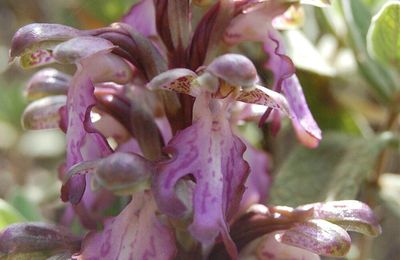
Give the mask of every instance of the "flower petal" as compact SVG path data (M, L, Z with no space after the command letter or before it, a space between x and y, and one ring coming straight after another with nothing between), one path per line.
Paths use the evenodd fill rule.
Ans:
M154 190L157 203L161 211L173 217L182 217L185 213L186 208L176 194L175 187L177 182L184 177L193 176L196 183L193 196L194 218L189 230L192 235L206 247L212 245L217 236L221 234L228 251L233 258L235 254L235 247L229 236L227 224L237 209L244 190L244 183L248 174L248 165L242 158L245 146L241 140L232 133L229 122L226 118L226 111L217 103L212 103L213 111L210 110L211 102L221 102L216 100L211 100L210 94L206 93L196 99L194 108L195 120L193 125L180 132L172 139L165 151L172 154L172 159L159 163L159 174L154 181Z
M79 69L77 73L72 80L70 89L68 94L67 107L67 111L68 123L66 136L67 140L67 154L66 165L67 169L78 163L87 160L93 160L104 157L111 154L111 149L108 145L104 137L95 131L90 120L90 111L92 107L96 102L93 92L94 88L93 84L84 70ZM85 189L85 177L82 175L75 175L63 186L62 193L62 199L65 201L69 200L74 204L79 202Z
M106 221L104 230L98 233L94 232L89 233L84 240L82 252L78 257L79 260L88 259L174 259L176 252L174 234L165 224L161 222L157 215L157 207L150 192L142 192L134 195L132 200L118 216Z
M256 85L254 90L241 92L237 99L239 101L252 104L256 104L266 106L270 108L276 109L280 111L289 116L291 116L289 105L287 99L283 95L279 93L262 86Z
M338 225L345 229L349 231L355 231L366 235L375 236L379 235L381 232L381 228L378 221L373 212L368 205L359 201L353 200L345 200L341 201L336 201L317 203L309 204L298 207L300 209L305 209L314 208L314 218L326 220Z
M246 190L243 195L241 203L241 209L246 210L252 205L258 203L265 203L267 196L269 187L271 183L271 178L269 174L270 165L269 159L266 153L261 150L257 149L250 144L246 143L247 148L243 156L245 160L249 163L250 169L250 173L245 184Z
M154 37L158 35L157 32L155 21L156 18L154 4L153 0L141 0L140 2L132 6L129 12L122 18L122 22L129 24L133 28L142 35L146 37Z
M182 93L194 96L198 96L200 89L195 90L195 86L193 83L194 79L197 78L197 74L191 70L180 68L169 70L160 74L152 79L147 85L148 88L152 90L162 89L166 90L170 90L178 93Z
M279 92L283 90L289 106L293 124L297 135L300 141L305 145L312 148L317 146L322 137L321 132L309 109L303 93L302 88L297 78L294 74L295 69L293 64L289 58L283 54L283 45L278 36L271 32L268 39L264 42L264 49L270 58L265 65L265 67L273 72L274 78L274 82L273 89Z
M344 229L327 221L319 219L313 219L305 222L295 224L293 227L277 236L277 240L280 242L305 249L320 255L329 256L345 256L349 250L351 245L351 241L350 237Z
M287 99L291 112L293 116L292 122L295 128L297 136L302 143L307 146L313 148L317 146L322 138L322 134L320 129L314 119L309 109L306 101L300 84L296 76L294 75L289 78L284 80L283 85L283 90Z

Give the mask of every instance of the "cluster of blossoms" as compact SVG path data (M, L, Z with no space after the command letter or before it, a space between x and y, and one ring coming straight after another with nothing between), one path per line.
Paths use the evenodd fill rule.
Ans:
M33 76L26 89L27 98L32 101L23 114L23 124L30 129L60 128L67 136L67 157L59 172L62 182L61 199L69 204L60 224L68 227L76 216L82 225L90 231L83 237L72 236L64 227L33 223L11 225L0 236L0 253L13 255L44 251L62 258L95 259L319 259L318 255L341 256L348 252L351 242L346 230L356 231L369 235L379 235L380 228L369 207L359 201L341 201L311 204L292 208L282 206L268 207L263 205L270 182L267 155L244 140L236 127L246 120L258 120L261 126L269 119L276 130L283 115L290 118L300 142L309 147L317 147L322 135L309 110L291 61L284 53L284 48L275 27L295 21L291 14L302 4L324 5L326 1L252 0L189 1L185 0L140 0L120 22L104 28L83 31L57 24L30 24L20 29L14 36L10 54L12 59L18 58L21 66L28 68L56 63L76 65L75 73L71 76L57 70L47 68L39 71ZM255 65L234 46L247 41L257 42L263 46L266 61L261 68L272 72L274 82L270 89L262 85ZM103 212L122 197L130 199L118 216L105 219ZM195 31L191 29L196 20Z

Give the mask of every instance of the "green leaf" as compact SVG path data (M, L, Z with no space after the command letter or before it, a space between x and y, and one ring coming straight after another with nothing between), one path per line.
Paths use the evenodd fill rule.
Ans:
M390 100L397 88L398 87L395 82L394 77L389 71L371 58L368 53L366 40L371 18L371 14L367 7L361 0L342 0L340 2L343 14L348 30L348 34L351 45L357 59L360 71L382 100Z
M43 219L38 209L37 205L28 198L26 194L25 194L19 189L17 189L12 195L9 201L20 213L20 214L24 216L27 221L38 221L43 220Z
M394 66L398 70L400 70L400 32L399 28L400 24L400 2L396 1L388 1L382 8L372 19L372 22L368 34L368 49L374 57L382 63Z
M24 217L14 208L5 201L1 199L0 200L0 230L9 225L14 223L21 222L25 221Z
M270 203L277 205L295 206L318 201L350 199L354 199L356 196L362 183L369 175L381 150L388 145L387 139L383 137L379 136L372 138L366 139L359 137L354 137L332 133L326 135L318 148L314 150L310 150L303 147L297 147L282 166L277 175L270 194Z

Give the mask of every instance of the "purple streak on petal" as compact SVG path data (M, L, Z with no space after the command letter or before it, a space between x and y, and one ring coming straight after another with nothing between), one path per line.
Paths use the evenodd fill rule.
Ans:
M196 118L194 124L178 133L170 142L165 151L172 155L172 159L159 163L159 175L155 178L154 187L155 197L161 211L173 217L182 217L185 213L186 208L177 196L175 190L176 183L182 178L189 175L193 176L196 184L193 198L194 216L193 222L189 228L191 234L205 246L212 245L216 237L221 234L225 244L233 258L236 253L236 249L228 234L227 223L236 212L244 190L244 183L248 174L248 163L242 159L246 147L241 140L233 134L225 114L226 110L222 108L215 102L211 112L209 105L211 100L209 94L204 94L196 98L194 112Z
M168 259L174 259L176 252L174 234L169 228L158 219L157 212L157 207L150 192L145 192L135 194L132 200L118 216L106 221L104 226L104 230L98 233L94 232L89 233L84 240L81 253L78 259Z
M259 203L264 204L266 200L269 188L271 182L271 178L269 175L270 166L269 168L269 159L266 153L261 150L257 149L250 144L246 143L247 148L243 156L245 160L249 163L250 169L250 173L248 178L245 184L246 190L243 195L240 208L243 210L247 210L251 205Z
M90 120L90 112L91 108L96 102L94 95L94 86L85 71L79 68L72 81L68 94L67 107L68 125L66 134L67 142L67 153L66 168L68 169L76 164L86 160L94 160L109 155L112 151L104 137L95 131ZM75 175L62 187L62 197L63 201L69 201L74 204L79 203L85 189L86 184L84 175Z
M154 4L153 0L141 0L140 2L132 6L128 13L122 18L122 22L128 24L138 32L146 37L154 37L158 36L155 21L156 21Z
M329 256L345 256L349 250L351 245L351 241L350 237L345 230L338 226L327 221L319 219L314 219L304 222L295 224L292 228L283 232L283 234L277 237L278 241L287 244L305 249L320 255Z
M336 201L317 203L309 204L298 207L300 209L305 209L314 208L314 218L326 220L341 226L345 229L349 231L354 231L359 232L366 235L375 236L379 235L381 232L381 228L378 220L368 205L359 201L353 200L345 200L341 201Z

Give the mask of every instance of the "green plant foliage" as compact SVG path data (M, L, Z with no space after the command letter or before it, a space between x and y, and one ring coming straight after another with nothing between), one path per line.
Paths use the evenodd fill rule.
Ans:
M383 6L379 13L374 16L369 30L368 37L368 47L370 51L376 59L385 64L393 65L397 70L400 70L400 33L399 29L400 25L400 2L396 1L390 1Z
M26 221L24 218L18 211L5 201L1 199L0 200L0 230L5 227L9 225L14 223Z
M369 175L381 150L387 145L387 139L382 137L376 137L368 140L363 138L334 133L325 134L324 140L317 149L311 150L301 147L297 147L287 159L278 172L273 185L270 196L272 204L295 206L316 201L351 199L356 198L359 188L362 183Z
M360 71L381 99L386 100L390 99L393 93L397 88L393 76L388 72L386 68L375 62L368 54L366 41L368 30L371 20L371 11L359 0L343 0L340 2L343 13L343 17L345 20L348 30L348 36L358 63Z

